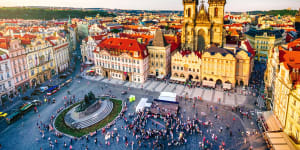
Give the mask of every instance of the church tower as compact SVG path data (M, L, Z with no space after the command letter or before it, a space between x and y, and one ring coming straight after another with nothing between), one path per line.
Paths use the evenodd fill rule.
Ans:
M216 44L218 46L223 46L223 42L224 34L223 36L224 17L224 7L226 3L226 0L208 0L209 7L208 10L210 20L212 24L211 35L211 42L212 44Z
M295 29L296 29L298 33L298 37L300 38L300 8L299 11L295 16Z
M182 43L182 48L185 49L194 50L195 47L194 42L195 39L194 38L195 33L194 29L195 25L195 21L197 14L197 12L198 0L183 0L184 10L184 19L182 31L182 39L181 37Z

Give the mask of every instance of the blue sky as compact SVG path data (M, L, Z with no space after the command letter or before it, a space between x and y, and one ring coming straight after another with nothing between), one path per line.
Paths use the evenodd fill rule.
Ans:
M111 8L130 9L134 9L157 10L183 10L182 4L182 0L0 0L0 6L60 6L67 7L100 8ZM299 10L300 4L300 0L227 0L226 8L225 11L236 11L259 10L282 9L290 8Z

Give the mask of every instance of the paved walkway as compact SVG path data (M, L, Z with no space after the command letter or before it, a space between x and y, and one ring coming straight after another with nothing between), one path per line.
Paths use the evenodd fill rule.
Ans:
M219 98L222 105L231 106L253 104L257 98L251 95L241 94L240 94L242 90L238 88L236 93L231 93L209 89L201 88L187 88L189 87L183 85L166 83L161 81L149 80L142 84L140 83L131 82L127 82L115 79L109 79L99 76L97 77L87 76L82 73L81 75L86 79L90 80L97 81L119 85L123 85L127 87L136 88L142 88L149 91L156 92L174 92L179 96L186 96L186 93L187 94L189 98L196 98L200 97L204 100L210 102L219 103Z

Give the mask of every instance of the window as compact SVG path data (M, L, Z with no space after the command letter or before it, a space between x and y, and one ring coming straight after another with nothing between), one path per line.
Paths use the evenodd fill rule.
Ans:
M175 70L175 66L173 66L174 71Z
M11 81L8 81L8 86L11 87L12 85L11 86Z
M216 6L215 10L214 15L215 13L215 17L218 17L218 8Z
M31 71L31 76L35 75L34 74L34 70Z
M187 17L191 17L191 8L188 8L187 13Z
M181 67L181 70L183 70L183 67Z
M161 67L163 67L163 63L161 63Z
M137 64L139 64L139 60L137 60Z
M137 73L140 73L140 69L139 68Z
M7 74L7 78L10 78L10 74L8 72Z

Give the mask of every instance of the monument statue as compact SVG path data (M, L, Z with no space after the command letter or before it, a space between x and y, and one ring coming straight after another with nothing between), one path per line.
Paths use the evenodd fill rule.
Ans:
M92 93L94 92L89 92L88 94L84 96L84 102L81 104L76 108L76 112L82 112L84 111L91 105L96 101L96 98L94 94Z

